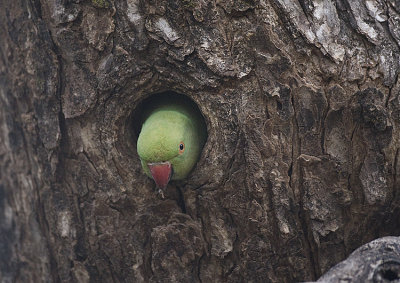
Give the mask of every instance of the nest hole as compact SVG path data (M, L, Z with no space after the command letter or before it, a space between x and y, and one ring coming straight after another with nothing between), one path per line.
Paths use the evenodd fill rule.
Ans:
M398 262L386 262L378 267L374 275L374 282L378 283L385 282L398 282L400 278L400 263Z

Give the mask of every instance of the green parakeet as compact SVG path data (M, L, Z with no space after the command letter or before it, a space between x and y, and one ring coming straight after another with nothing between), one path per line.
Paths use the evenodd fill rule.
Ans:
M144 171L149 177L153 178L157 186L161 191L165 189L170 180L180 180L186 178L195 165L198 160L205 142L207 134L205 124L199 110L194 106L189 103L183 102L174 102L170 100L171 102L164 101L159 103L151 109L145 117L137 142L137 150Z

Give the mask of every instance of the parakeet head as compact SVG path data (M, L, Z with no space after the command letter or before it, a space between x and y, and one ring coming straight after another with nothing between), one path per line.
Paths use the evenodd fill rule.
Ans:
M150 114L143 124L137 143L137 150L144 171L149 177L153 178L158 188L165 189L170 179L175 180L185 179L193 168L199 157L204 141L203 133L204 129L199 129L199 124L196 117L191 115L189 111L181 106L174 106L168 105L157 109Z

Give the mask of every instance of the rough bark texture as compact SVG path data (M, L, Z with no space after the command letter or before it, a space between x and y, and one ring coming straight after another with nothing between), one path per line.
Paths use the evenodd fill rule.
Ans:
M220 0L216 1L172 0L1 0L0 6L0 278L6 282L286 282L314 280L362 244L384 235L400 235L399 157L400 139L400 82L398 78L400 51L400 0ZM152 94L171 90L186 95L197 103L207 121L208 139L197 167L185 182L171 182L163 200L155 193L153 181L143 174L136 151L135 113L142 100Z

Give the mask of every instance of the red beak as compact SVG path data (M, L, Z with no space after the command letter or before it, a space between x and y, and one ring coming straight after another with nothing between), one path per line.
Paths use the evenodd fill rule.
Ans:
M172 173L172 166L170 162L163 162L159 163L147 163L153 178L156 184L159 189L165 189L171 177Z

